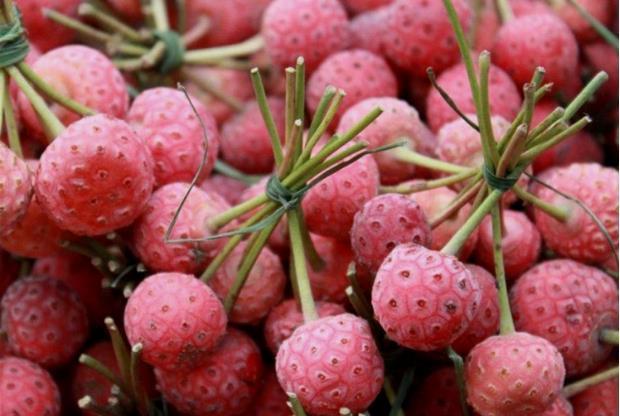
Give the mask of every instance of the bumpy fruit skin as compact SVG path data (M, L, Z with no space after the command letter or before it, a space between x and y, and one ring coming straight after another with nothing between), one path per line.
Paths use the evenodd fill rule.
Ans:
M288 397L278 382L276 374L273 368L269 368L263 378L263 383L261 388L256 397L255 402L254 413L249 413L254 416L290 416L292 410L287 406Z
M259 387L263 370L262 360L259 349L249 336L238 330L230 328L225 336L212 353L208 355L206 362L201 366L191 371L169 372L159 369L155 370L158 387L167 401L180 412L189 416L239 416L244 414L251 406Z
M515 279L535 264L539 256L541 247L541 239L540 234L534 225L524 213L517 211L504 209L503 214L503 226L501 247L503 255L505 272L508 279ZM491 272L495 272L495 264L493 256L493 237L491 216L486 216L480 226L480 236L475 252L476 263L484 267Z
M541 416L574 416L573 408L570 402L566 398L562 396L558 396L554 402L543 412L542 411Z
M186 371L207 363L209 353L213 350L226 331L227 317L221 302L207 285L193 276L179 273L159 273L150 276L139 284L128 300L125 310L124 320L127 337L131 345L142 343L143 349L141 358L146 362L158 368L168 371Z
M372 305L377 319L386 332L389 338L401 345L415 350L430 351L447 347L465 331L478 312L481 296L479 283L465 266L454 257L411 243L399 245L388 255L377 272L372 290Z
M376 273L384 260L388 255L398 244L411 242L428 247L431 242L431 230L424 213L419 204L407 196L399 194L382 194L368 201L355 216L353 225L351 229L351 246L355 254L356 263L365 268L372 273Z
M395 97L397 93L397 79L384 58L369 51L361 49L354 49L335 53L326 58L310 77L308 82L306 104L311 113L315 112L326 87L330 85L342 89L346 94L342 101L335 118L336 122L343 115L346 110L355 104L367 98L376 97Z
M28 40L34 44L42 51L46 51L69 43L74 37L74 32L73 30L53 21L45 16L43 9L48 8L74 18L78 18L78 12L79 0L62 0L58 1L42 0L16 0L16 5L19 9L21 13L23 23L28 34Z
M462 413L459 398L459 391L456 382L455 372L453 367L444 367L433 371L430 375L425 378L420 387L417 388L409 405L406 409L406 416L462 416Z
M533 415L546 409L559 395L564 382L565 370L561 354L551 343L542 338L522 332L516 332L510 334L494 336L487 339L475 347L467 357L465 364L465 380L468 387L468 401L478 413L484 416L515 415Z
M368 148L372 149L400 141L406 140L408 147L417 152L430 156L434 156L435 142L422 133L422 123L416 110L405 101L389 97L382 98L370 98L363 100L351 107L343 114L337 129L337 133L344 133L352 127L374 108L378 107L382 109L383 113L361 132L357 135L356 140L368 143ZM373 154L380 171L381 184L395 184L411 178L417 170L413 164L400 161L388 151Z
M1 300L2 312L1 325L6 331L10 349L17 355L33 361L47 368L58 367L66 364L72 360L80 349L88 335L88 321L86 309L76 293L61 281L52 278L42 277L29 277L17 280L8 289Z
M230 177L223 175L215 174L217 175L212 175L200 184L200 187L209 194L216 193L225 199L228 204L234 205L242 201L241 197L243 192L248 187L245 183Z
M355 14L369 11L381 8L384 6L391 4L394 0L343 0L341 1L348 10Z
M377 165L372 157L365 156L321 181L308 191L303 198L302 205L307 225L311 232L342 240L347 240L356 212L360 210L364 204L378 194L379 176Z
M349 24L351 35L350 47L356 49L365 49L376 54L382 54L382 44L383 32L385 29L384 23L388 12L388 7L381 7L381 8L359 14L350 20Z
M293 2L286 0L274 0L264 13L262 24L262 34L264 38L266 51L274 64L279 67L294 66L296 59L300 56L304 57L307 71L312 72L330 55L347 47L350 41L350 35L347 16L344 8L338 0L297 0Z
M605 328L616 328L618 323L617 308L618 291L612 279L600 270L568 259L560 259L543 262L528 271L520 277L512 288L510 296L512 309L517 329L545 338L556 346L563 356L568 376L583 375L595 369L607 359L613 347L599 341L600 331Z
M190 97L192 103L196 109L198 117L194 112L190 103L183 92L168 87L159 87L146 90L136 97L132 104L126 119L136 130L144 140L152 154L154 162L154 171L156 186L174 182L189 182L193 179L200 167L205 150L205 142L204 135L206 134L208 144L205 163L200 172L199 179L201 181L208 177L212 170L219 150L219 135L215 119L196 98ZM201 120L207 131L203 132Z
M504 23L497 34L492 52L494 63L505 70L513 79L517 85L522 85L530 81L536 67L541 66L545 68L545 82L551 82L559 88L568 87L572 79L577 76L576 71L578 64L578 48L576 40L569 27L558 17L552 14L535 14L518 17L508 22Z
M542 186L536 186L535 191L537 196L550 204L568 209L569 217L566 222L559 222L538 209L534 211L536 225L548 247L552 249L556 254L584 262L600 262L606 260L612 251L606 238L589 215L575 203ZM618 171L593 163L571 164L567 167L553 168L545 178L545 182L554 188L562 192L578 199L584 204L598 217L610 235L615 245L618 245Z
M278 304L283 296L287 279L278 256L267 248L263 248L249 274L235 302L229 318L233 323L256 323L268 314L272 307ZM244 258L246 243L240 243L215 273L208 283L220 299L225 299L236 278L239 266Z
M11 228L26 214L33 190L31 174L26 163L8 148L4 143L0 142L0 236Z
M125 118L129 105L129 98L125 83L121 74L112 61L100 52L89 47L78 45L68 45L50 51L41 56L32 66L33 70L44 80L59 92L98 112L119 118ZM37 137L44 137L43 129L36 113L23 92L18 95L18 102L21 115L26 127ZM65 126L75 122L82 117L57 103L47 104Z
M289 299L282 302L271 310L265 322L264 329L264 337L267 345L275 356L282 342L290 337L294 330L303 325L304 321L302 312L296 300L294 299ZM320 318L337 315L345 313L344 307L339 304L327 302L317 301L315 305L318 314Z
M618 416L618 377L593 386L569 399L573 407L575 416Z
M215 256L217 249L222 245L222 240L198 242L167 244L165 240L165 235L183 198L189 187L187 183L173 183L164 186L155 191L149 199L143 214L133 223L132 248L139 258L149 269L156 271L171 271L187 273L200 273L208 264L209 260ZM210 193L198 188L193 188L183 206L170 235L170 240L195 239L207 237L213 234L206 223L211 217L229 208L229 204L216 193Z
M316 320L298 327L289 338L282 343L276 358L276 371L280 384L285 391L295 393L303 407L311 414L330 416L340 414L338 409L345 407L355 414L366 410L381 390L384 379L384 365L371 333L367 321L354 315L346 313Z
M420 205L427 219L430 221L451 203L458 194L447 187L443 187L415 193L409 196ZM471 210L471 205L467 204L454 215L431 230L431 241L430 248L434 250L440 250L452 237L465 222ZM457 257L463 261L467 260L475 248L477 244L479 236L479 228L476 228L466 241L457 256Z
M270 137L266 128L256 101L249 101L241 112L232 117L222 126L221 139L221 147L222 159L234 167L246 173L254 174L269 173L273 170L274 162ZM280 139L284 140L284 101L277 97L268 97L267 102L273 116Z
M0 415L21 415L28 416L32 415L59 416L61 411L61 402L59 389L49 373L38 365L30 361L15 357L0 358Z
M309 278L314 300L320 300L341 303L345 302L346 296L345 290L350 284L347 274L349 264L353 261L354 256L350 246L342 241L316 234L311 234L311 239L318 254L324 262L324 267L319 270L314 270L308 261L307 264Z
M521 96L515 84L507 73L496 65L491 65L489 72L489 99L491 114L502 117L507 120L512 120L517 114L521 105ZM475 113L475 109L464 64L458 64L443 72L437 77L437 82L450 96L459 108L466 114ZM426 101L426 113L429 125L433 131L437 132L444 124L460 118L456 112L446 103L436 89L430 88Z
M401 68L417 76L425 77L427 67L432 67L437 73L458 62L459 58L459 50L454 33L444 6L441 2L420 0L396 0L389 8L383 42L386 55ZM468 31L472 21L472 12L468 2L461 0L453 2L459 20L464 30Z
M455 351L464 356L475 346L487 338L496 334L499 329L499 315L498 293L495 277L483 268L473 264L465 264L466 268L470 271L479 284L481 296L478 311L463 334L458 337L452 344Z
M0 250L0 298L2 297L6 290L11 284L14 280L18 278L20 266L20 264L10 256L7 252Z
M72 124L51 143L40 158L40 164L35 184L36 197L48 216L61 228L79 235L97 236L131 224L141 213L151 193L154 181L153 170L153 161L149 150L143 141L128 124L121 120L105 115L96 115L84 118Z

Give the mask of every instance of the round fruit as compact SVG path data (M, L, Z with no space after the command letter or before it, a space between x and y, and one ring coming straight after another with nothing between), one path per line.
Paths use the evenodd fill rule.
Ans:
M27 212L33 189L32 185L31 174L26 163L8 148L4 143L0 142L0 235L4 233L15 225Z

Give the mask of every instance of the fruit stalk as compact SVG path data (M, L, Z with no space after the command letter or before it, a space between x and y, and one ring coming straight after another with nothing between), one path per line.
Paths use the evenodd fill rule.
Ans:
M607 380L612 379L618 377L619 373L619 367L618 366L605 370L575 382L568 385L563 388L563 393L565 397L569 398L591 387Z

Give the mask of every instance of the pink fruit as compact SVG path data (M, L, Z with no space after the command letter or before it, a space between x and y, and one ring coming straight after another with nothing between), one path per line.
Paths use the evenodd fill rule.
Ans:
M336 121L343 115L346 110L355 104L367 98L378 97L396 97L398 88L395 76L385 60L380 56L364 49L353 49L332 54L324 60L314 73L310 77L308 82L306 104L311 113L315 112L326 87L330 85L342 89L346 94L336 116Z
M222 126L221 143L222 159L232 166L246 173L269 173L273 170L274 162L271 141L256 101L249 101L242 111L231 118ZM280 139L284 140L284 101L277 97L268 97L268 105L274 118Z
M507 120L513 120L521 106L521 95L515 84L507 73L497 66L491 64L489 74L489 102L492 115L500 116ZM442 72L437 78L437 83L448 93L460 110L467 114L475 113L475 109L464 64L458 64ZM428 123L432 130L436 132L445 124L459 118L458 114L446 103L436 89L431 88L426 100L426 112Z
M376 346L367 322L359 317L347 313L314 320L298 327L289 338L282 343L276 358L276 371L280 384L285 391L295 393L304 409L311 414L330 415L340 415L339 409L345 407L355 414L366 410L381 390L384 379L384 370L383 361Z
M0 358L0 409L3 415L34 415L59 416L61 412L61 402L59 389L49 373L34 363L27 360L15 357Z
M72 41L75 31L51 20L43 12L44 8L48 8L73 18L78 18L78 12L79 0L62 0L58 1L40 0L18 0L15 2L21 13L23 22L28 35L28 40L34 44L43 51L64 45Z
M242 194L247 187L247 185L240 181L224 175L216 174L217 175L212 175L200 184L201 188L210 194L216 193L223 197L229 205L234 205L241 201Z
M59 280L45 277L30 277L17 280L8 289L2 299L2 327L6 332L10 349L17 355L28 359L48 368L61 366L70 362L78 352L88 336L88 321L85 307L75 292Z
M273 63L279 67L294 66L296 59L300 56L304 57L308 73L314 71L324 59L336 52L344 49L349 45L350 35L346 11L338 0L298 0L294 2L287 0L273 0L265 12L262 23L262 32L265 42L265 48Z
M587 43L598 39L599 36L596 31L587 20L583 18L580 12L573 5L568 2L558 2L556 8L557 13L571 29L577 39L581 43ZM612 3L607 0L582 0L579 3L588 13L605 26L610 26L613 15Z
M431 242L431 230L425 215L420 206L412 199L407 196L398 194L382 194L368 201L355 216L353 225L351 229L351 246L355 254L356 263L365 268L372 273L376 273L384 260L397 245L403 243L413 243L425 246L429 246Z
M435 140L427 140L428 136L422 133L423 124L419 118L418 112L406 102L395 98L386 97L384 98L368 98L350 107L343 115L337 129L337 133L343 133L350 129L372 110L377 107L382 109L383 113L358 135L356 140L368 143L368 148L371 149L405 140L408 147L420 153L433 157L436 145ZM395 184L411 178L416 172L416 168L413 164L399 161L390 151L384 151L373 155L379 169L382 184Z
M308 273L314 299L340 303L344 302L346 298L345 288L351 284L347 277L348 266L353 260L353 253L349 245L339 240L315 234L311 234L311 238L318 255L323 260L324 264L322 268L318 270L314 270L309 262L307 262Z
M578 61L578 48L576 40L569 27L558 17L551 14L535 14L516 18L503 24L496 37L492 52L494 63L505 70L513 79L517 85L522 85L530 81L535 70L539 65L545 69L545 82L551 82L560 89L569 86L569 80L575 78Z
M613 47L603 41L599 41L583 46L583 52L591 68L596 71L604 71L608 74L609 78L601 87L597 92L596 96L601 102L606 100L615 102L618 97L619 75L618 71L619 65L619 61L618 54L614 53Z
M356 49L365 49L376 54L381 55L383 50L382 41L385 22L387 15L388 7L382 7L375 10L369 11L359 14L350 20L349 24L351 36L350 47Z
M474 41L472 46L477 51L491 50L495 36L501 24L501 20L496 7L495 1L491 0L485 0L481 3L482 5L477 19L474 23L476 29ZM510 4L515 14L515 1L513 0Z
M168 371L187 371L203 365L226 331L227 318L223 306L209 287L204 283L193 276L179 273L159 273L150 276L139 284L128 300L125 310L124 320L127 337L131 345L139 343L143 344L142 360L156 367Z
M572 376L585 374L595 369L606 360L611 351L612 346L599 341L600 330L607 328L616 328L618 323L617 308L618 290L609 276L597 269L566 259L542 262L522 275L511 289L511 303L517 329L545 338L553 344L562 354L568 375Z
M355 14L377 9L389 4L393 2L393 0L342 0L342 2L348 10Z
M264 329L264 337L267 345L274 355L276 355L283 341L289 338L295 329L304 324L303 314L296 300L290 299L282 302L271 310L265 322ZM345 313L344 309L340 304L318 301L314 303L320 318L337 315Z
M372 291L372 304L376 317L390 339L405 347L423 351L429 351L447 347L463 333L477 314L481 299L480 286L469 270L454 257L415 244L409 243L399 245L389 254L377 272Z
M416 390L410 403L406 410L406 416L462 416L459 395L459 391L456 382L455 372L453 367L444 367L435 370L425 378L420 387Z
M118 13L124 18L132 22L140 21L143 17L143 15L140 0L106 0L113 10Z
M495 277L481 267L471 264L466 264L466 268L470 271L479 284L481 296L478 311L463 334L458 337L451 345L460 355L464 356L475 346L487 338L496 334L499 328L499 316L498 293Z
M593 386L571 398L571 403L573 406L575 416L616 416L618 413L618 377Z
M446 11L442 2L421 0L395 0L389 7L389 11L386 21L383 42L386 55L400 67L408 72L418 76L425 76L427 67L432 67L437 73L458 62L459 58L459 51L455 36ZM468 2L461 0L453 2L460 22L466 33L472 22L472 12Z
M153 187L153 162L149 150L141 138L137 136L128 124L120 120L104 115L97 115L84 118L68 127L62 134L47 147L41 158L35 185L36 197L46 214L61 228L79 235L100 235L131 224L142 211L145 206Z
M288 398L286 394L282 389L278 381L274 370L270 368L263 378L263 383L261 388L255 399L255 404L253 416L290 416L291 410L287 405Z
M468 390L468 401L479 414L486 415L532 415L543 411L554 402L560 393L564 381L565 371L561 354L553 345L544 339L522 332L490 337L475 347L467 357L465 365L465 379Z
M62 94L77 101L99 113L103 113L118 118L124 118L127 112L129 104L129 98L125 83L120 72L114 65L111 60L100 52L89 47L78 45L69 45L52 50L44 54L32 65L32 69L52 87ZM44 137L43 129L36 113L23 92L19 93L18 99L19 107L23 121L28 129L37 137ZM79 115L56 103L52 103L48 105L64 125L69 125L81 119Z
M364 204L378 194L379 176L377 165L372 157L366 156L321 181L307 192L303 200L302 204L307 225L311 232L338 239L345 240L349 238L349 234L356 212L362 208Z
M598 262L603 261L609 257L612 249L604 235L589 215L574 202L570 201L548 188L541 186L537 186L535 191L537 196L546 202L558 207L563 208L568 211L568 218L566 222L559 222L538 209L535 210L535 222L547 246L559 255L567 257L584 262ZM618 171L593 163L571 164L566 167L555 168L545 177L545 182L555 189L578 199L590 209L601 221L616 246L618 242Z
M222 240L168 244L165 240L166 232L190 185L183 183L174 183L163 186L153 193L147 203L143 215L138 218L133 225L132 248L143 263L150 269L156 271L173 271L187 273L198 273L203 270L222 244ZM199 188L193 188L183 206L170 235L170 240L193 239L205 238L214 234L208 226L208 220L215 215L228 209L229 205L218 194L206 192Z
M542 411L541 416L574 416L573 409L570 402L566 398L562 396L558 396L554 402L543 412Z
M238 295L230 314L230 321L236 323L256 323L268 314L272 307L278 304L282 298L287 279L279 259L272 251L265 247L260 253L246 280L244 285ZM229 292L237 275L240 264L245 257L246 244L242 243L234 250L215 273L208 283L220 299L225 299Z
M258 348L249 336L240 331L231 328L216 348L207 358L205 363L191 371L170 372L157 368L155 373L159 389L168 402L181 413L190 416L201 416L207 414L211 416L239 416L244 414L252 405L255 396L259 388L263 369L262 359Z
M0 142L0 236L11 228L26 214L33 189L31 178L31 174L25 162L19 158L4 143Z
M413 193L410 197L419 204L428 221L432 220L444 210L454 199L457 195L456 192L446 187ZM440 250L466 221L471 210L471 206L467 204L456 213L431 230L431 241L430 248L434 250ZM477 227L466 241L458 254L458 258L464 261L470 256L477 244L479 236L479 230Z
M206 161L200 172L199 180L201 181L208 177L212 170L219 150L219 135L214 118L196 98L190 97L191 102L197 111L198 117L194 112L190 103L183 92L167 87L158 87L144 91L134 99L126 119L136 130L143 139L151 152L154 163L154 171L156 186L174 182L190 182L200 168L205 150L205 134L208 142ZM205 132L202 127L204 123Z
M503 209L503 226L501 248L503 254L505 274L507 279L515 279L535 264L540 254L541 248L541 237L535 226L524 213L512 210ZM491 216L486 216L479 228L480 237L474 253L477 263L491 272L495 273L495 265L493 251L493 234Z

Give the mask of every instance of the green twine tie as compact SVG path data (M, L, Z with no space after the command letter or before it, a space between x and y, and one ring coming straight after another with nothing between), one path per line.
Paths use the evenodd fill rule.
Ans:
M165 43L165 53L159 67L159 73L166 74L180 67L183 63L184 54L186 49L181 36L176 31L154 31L154 36Z
M513 170L503 177L498 177L495 173L495 169L491 167L485 163L483 170L483 175L486 182L491 188L501 191L503 193L511 189L517 182L525 167L519 165Z
M14 13L16 17L13 22L0 25L0 68L5 68L19 63L23 61L27 55L29 50L29 44L25 36L25 32L21 20L21 16L15 8Z

